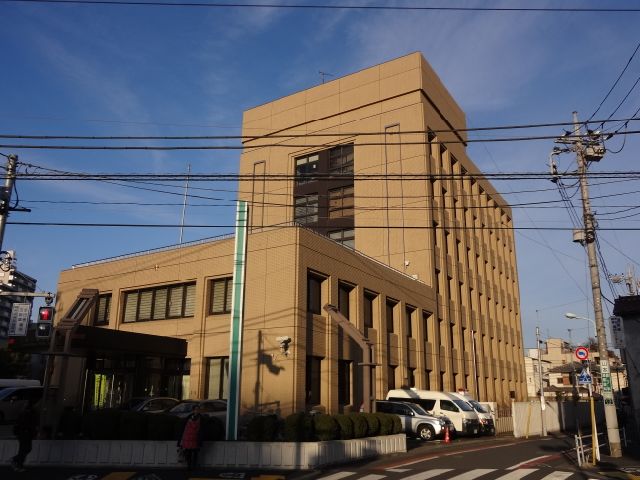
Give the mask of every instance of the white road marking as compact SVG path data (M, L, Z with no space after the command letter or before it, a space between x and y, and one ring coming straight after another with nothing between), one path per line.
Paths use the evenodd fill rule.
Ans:
M370 474L360 478L359 480L378 480L386 477L384 476L386 475Z
M522 469L515 469L504 475L497 478L496 480L519 480L528 475L538 470L539 469L533 468L526 468Z
M573 475L575 473L573 472L568 472L556 471L544 477L540 480L563 480Z
M449 480L473 480L487 474L495 471L497 469L475 469L450 478Z
M390 469L386 469L386 471L396 473L403 473L408 471L411 469L397 468L388 468Z
M505 470L513 470L517 469L521 466L529 464L548 457L554 457L557 455L544 455L537 457L528 459L517 464L509 467Z
M355 474L355 472L348 472L345 471L341 472L337 472L337 473L326 476L319 479L317 480L339 480Z
M453 469L432 469L428 470L406 477L404 477L403 480L426 480L440 475L451 471Z

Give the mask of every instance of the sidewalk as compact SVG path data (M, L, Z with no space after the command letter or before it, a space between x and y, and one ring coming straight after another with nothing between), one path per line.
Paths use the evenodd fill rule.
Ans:
M613 458L601 452L601 459L596 466L588 465L583 466L584 470L605 475L609 478L625 479L630 480L640 480L640 449L635 443L627 447L620 458Z

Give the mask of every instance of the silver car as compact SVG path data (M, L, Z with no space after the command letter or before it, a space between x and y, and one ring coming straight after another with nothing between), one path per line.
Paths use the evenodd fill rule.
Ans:
M223 423L226 421L227 403L225 399L214 399L210 400L186 400L182 401L166 412L168 413L183 418L187 418L197 404L200 406L201 411L200 413L207 416L219 418Z
M376 401L376 411L381 412L394 414L400 417L404 432L408 436L414 436L426 441L434 439L439 436L444 436L446 426L449 430L450 435L455 434L455 428L451 422L444 417L440 418L432 415L427 412L419 405L411 402L389 401Z

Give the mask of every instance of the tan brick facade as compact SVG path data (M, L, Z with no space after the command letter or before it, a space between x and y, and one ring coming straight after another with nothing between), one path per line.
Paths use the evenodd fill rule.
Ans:
M243 135L272 136L246 140L239 171L250 178L239 182L239 198L249 202L251 231L248 242L242 381L242 409L285 413L320 406L333 413L360 407L361 352L324 311L310 314L308 276L315 276L321 286L321 302L348 308L349 318L374 344L375 396L382 399L389 387L405 385L446 390L465 388L475 395L477 375L481 400L508 404L511 392L520 400L526 397L515 251L510 208L465 155L465 133L427 132L465 128L464 115L420 54L412 54L249 110L244 115ZM58 292L58 311L65 311L82 288L96 288L112 295L108 328L181 337L188 341L188 355L192 359L190 397L207 396L206 359L229 355L229 314L210 314L211 280L232 276L233 240L227 239L79 267L62 272ZM355 248L360 254L323 236L291 225L295 219L294 198L301 187L294 180L297 159L335 146L353 144L353 216L337 220L353 222ZM129 290L196 281L193 317L124 323L124 297ZM312 357L320 370L319 403L309 402L307 371ZM275 338L285 335L292 338L288 355L283 355ZM372 327L365 326L365 317L371 310ZM471 338L475 337L475 360Z

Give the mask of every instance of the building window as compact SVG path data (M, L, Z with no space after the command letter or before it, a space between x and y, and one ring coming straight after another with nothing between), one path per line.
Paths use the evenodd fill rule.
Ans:
M307 311L320 315L321 314L322 292L322 284L325 278L319 275L311 273L308 273L307 284Z
M295 198L295 205L294 220L298 223L304 225L318 222L318 194L311 194L309 195L300 196Z
M96 306L94 316L94 320L93 324L97 326L100 325L107 325L109 322L110 311L110 307L112 295L110 294L103 294L99 295Z
M351 404L351 366L352 362L348 360L338 360L338 401L339 405L347 405Z
M211 280L210 306L209 311L210 314L214 314L229 313L231 310L233 280L231 276L226 278Z
M350 320L350 294L354 287L351 285L345 283L339 282L338 291L338 309L346 319Z
M407 338L413 337L413 319L412 317L415 311L415 307L407 306L405 310L406 316L406 334Z
M365 291L364 294L363 312L364 320L364 326L368 328L373 328L374 324L373 316L374 316L373 312L374 308L374 302L378 296L375 292Z
M329 218L331 219L345 217L349 217L354 215L354 189L353 185L350 185L330 190L329 191Z
M314 180L314 174L317 173L319 164L319 155L317 154L296 158L296 182L298 185L310 182Z
M333 231L329 232L328 236L333 240L346 246L353 249L355 248L355 229L343 229L341 230Z
M228 397L229 357L215 357L213 358L206 358L206 365L207 373L206 382L206 399L227 399Z
M354 147L352 143L348 145L342 145L331 149L329 153L329 172L332 173L346 174L353 173L354 169Z
M124 315L123 322L132 322L173 318L191 317L194 316L195 299L195 291L196 283L189 283L136 290L125 293L124 306Z
M394 333L395 329L395 324L394 311L396 304L397 306L397 301L389 299L387 299L386 304L386 313L387 333Z
M423 323L424 337L424 341L427 342L429 341L429 331L430 325L429 327L431 316L432 318L432 314L431 312L423 311L422 313Z
M408 368L408 386L411 388L415 387L415 368Z
M388 367L388 391L396 388L395 378L396 366L390 365Z
M322 357L307 356L306 367L306 405L316 405L320 404L321 398L321 367Z

